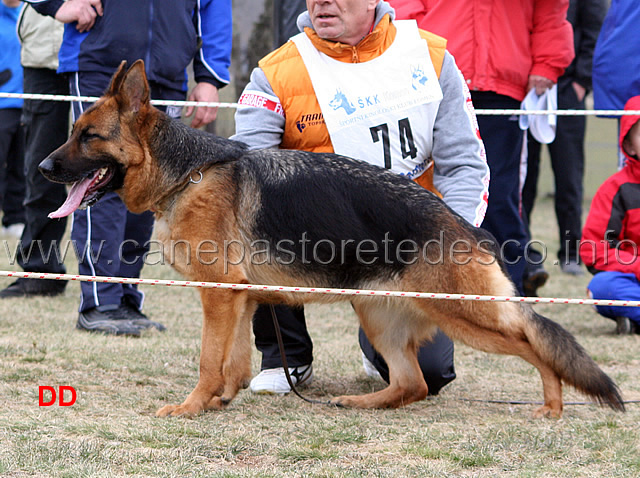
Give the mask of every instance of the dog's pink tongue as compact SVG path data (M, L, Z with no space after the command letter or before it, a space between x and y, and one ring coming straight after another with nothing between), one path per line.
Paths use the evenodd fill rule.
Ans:
M52 219L66 217L75 211L81 203L87 190L92 182L92 178L86 178L73 184L63 205L55 211L50 213L48 217Z

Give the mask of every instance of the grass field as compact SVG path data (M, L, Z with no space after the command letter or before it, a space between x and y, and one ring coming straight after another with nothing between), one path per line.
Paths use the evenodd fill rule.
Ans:
M566 390L565 418L536 420L530 417L542 397L541 383L536 370L520 359L483 354L460 344L456 349L457 379L443 390L439 396L398 410L350 410L307 404L295 396L277 397L254 396L243 390L225 412L204 414L194 419L157 419L153 412L164 404L182 401L197 382L201 316L197 290L172 287L146 286L146 313L168 327L167 333L150 333L138 339L86 334L75 330L79 283L71 283L63 297L51 299L3 300L0 309L0 476L112 477L117 476L186 476L245 477L314 476L319 477L456 476L563 477L640 476L640 403L629 403L625 415L596 407L574 391ZM309 327L315 343L315 381L304 393L319 399L346 393L362 393L383 387L381 383L368 379L361 368L356 319L347 305L308 307ZM613 323L601 318L589 306L539 305L535 307L566 327L620 386L627 401L640 400L640 336L615 336ZM585 211L598 185L615 170L615 129L613 120L589 118ZM552 189L548 161L543 164L543 176L533 221L535 238L547 243L551 258L557 249L557 233L550 193ZM539 292L545 297L584 297L588 276L569 278L549 259L550 282ZM71 407L39 407L38 386L73 386L78 392L77 402ZM145 267L145 278L180 278L165 265ZM16 270L3 249L0 269ZM78 271L72 256L68 262L69 273ZM258 368L258 353L254 353L254 371Z

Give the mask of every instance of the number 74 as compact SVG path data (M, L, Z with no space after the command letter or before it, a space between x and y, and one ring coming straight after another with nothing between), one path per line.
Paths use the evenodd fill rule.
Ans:
M417 150L408 118L403 118L398 121L399 138L400 144L400 149L403 159L407 157L416 158L417 154ZM382 139L384 159L384 167L391 170L391 150L388 124L385 123L380 125L371 127L370 131L373 142L376 143Z

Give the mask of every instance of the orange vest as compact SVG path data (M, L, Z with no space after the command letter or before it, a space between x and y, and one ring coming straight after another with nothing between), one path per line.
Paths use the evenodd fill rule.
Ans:
M316 98L310 77L294 43L290 41L262 59L259 64L275 94L279 98L285 114L285 127L280 148L320 152L334 152L328 131L324 122L321 109ZM390 21L390 17L386 14L371 33L356 46L347 45L323 40L310 28L305 28L305 32L318 50L339 61L356 63L368 61L382 54L395 40L396 28ZM420 29L421 37L427 41L431 59L437 75L440 75L446 47L446 39ZM434 192L433 181L433 161L425 172L415 182Z

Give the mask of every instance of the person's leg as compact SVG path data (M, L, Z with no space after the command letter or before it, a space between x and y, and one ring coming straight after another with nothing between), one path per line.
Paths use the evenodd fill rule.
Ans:
M126 224L127 212L119 197L115 193L111 192L106 194L95 204L83 210L74 211L71 239L78 251L78 270L81 275L97 276L118 277L120 269L119 249L124 240L124 232ZM123 296L123 285L118 283L96 282L81 282L81 296L80 313L103 305L119 305Z
M303 307L294 308L283 305L276 305L275 309L285 350L285 355L289 366L294 367L308 365L313 361L313 345L307 330ZM282 363L272 316L269 305L260 305L254 315L253 325L256 347L262 353L261 370L273 368L282 367Z
M539 174L540 164L541 144L533 138L531 134L527 134L527 173L524 185L522 191L522 197L523 217L530 237L531 237L530 226L531 215L534 208L537 195L537 186Z
M122 249L128 212L120 199L115 193L111 192L102 197L97 203L84 210L78 210L74 213L71 237L79 254L78 270L81 275L119 277L122 270ZM89 331L94 331L118 335L140 335L142 330L154 327L163 331L165 326L151 321L139 312L136 307L130 307L124 302L126 285L118 283L93 282L81 282L81 300L77 328Z
M591 298L596 299L627 300L640 301L640 283L634 274L611 271L606 271L595 274L587 287ZM624 317L633 322L635 331L640 332L640 308L636 307L625 307L615 306L599 305L595 307L598 313L608 318L615 320L620 317Z
M491 175L488 207L482 227L492 233L497 239L508 273L521 294L524 268L524 247L528 240L521 214L521 186L523 182L521 175L521 164L524 133L520 130L517 118L501 115L479 115L478 120L480 133L484 143ZM520 108L519 102L511 98L488 92L472 92L472 99L475 107L481 109L493 109Z
M15 108L4 108L0 110L0 209L5 210L6 206L12 202L10 196L12 192L9 184L11 178L8 178L9 166L16 152L16 137L20 131L20 110ZM3 216L2 225L7 226L11 224L7 221L11 218Z
M275 310L285 351L285 356L290 367L297 367L303 365L309 365L313 360L313 344L309 335L302 307L289 307L285 305L276 305ZM271 306L261 304L253 317L253 330L256 340L256 347L262 354L261 370L279 367L283 367L271 313Z
M50 182L38 170L39 163L66 141L69 131L69 106L68 102L33 100L25 100L23 111L23 119L25 135L25 169L26 183L25 206L26 219L25 230L21 242L23 250L32 249L29 260L20 264L25 271L39 271L63 274L66 270L62 261L57 260L61 256L53 251L58 250L67 225L67 219L50 219L47 215L60 207L66 199L66 185ZM46 69L24 68L24 90L35 93L66 95L69 91L67 79L52 70ZM48 256L43 257L42 251Z
M275 393L282 394L291 391L284 372L270 306L266 305L260 305L253 317L253 329L257 349L262 353L261 372L251 381L250 388L255 393ZM295 384L309 383L312 378L313 344L307 330L303 307L293 308L278 304L275 309L283 342L287 362Z
M586 118L582 116L558 116L555 141L549 145L549 149L555 181L555 209L559 230L560 248L558 254L558 258L563 271L572 274L579 274L583 272L578 263L578 247L581 236L581 223L583 192L584 158L584 140L586 129ZM564 81L559 84L558 99L558 108L563 109L584 110L584 101L578 101L575 91L570 83Z
M95 204L83 210L76 210L73 215L71 238L74 245L77 249L79 273L83 275L116 277L119 271L118 249L124 238L124 229L126 222L126 210L119 197L115 193L111 192L106 194ZM79 309L81 313L101 306L121 304L122 284L90 282L81 282L81 301ZM69 78L69 87L71 95L86 96L100 96L109 84L110 76L103 73L93 73L82 72L72 74ZM73 102L72 107L72 119L74 123L91 104L87 103Z
M20 119L21 113L21 109L10 109L12 117L10 121L14 125L13 132L8 153L6 159L6 186L3 204L2 203L3 214L2 223L4 227L9 228L13 226L20 226L12 233L21 236L25 218L23 202L25 194L24 157L24 135L22 125Z
M440 331L434 337L432 341L422 346L418 351L418 361L427 385L429 395L437 395L442 388L456 378L454 366L454 344L445 334ZM361 349L365 357L375 368L383 380L389 383L389 372L388 367L384 359L375 349L368 339L361 327L359 330L359 341Z
M123 271L123 251L129 247L127 235L134 229L140 229L140 234L135 237L145 245L151 233L149 221L141 221L135 226L128 225L129 213L122 201L116 193L108 192L97 203L83 210L76 210L73 217L72 240L79 254L79 273L84 275L118 277ZM84 330L103 332L118 335L139 335L142 329L153 327L163 330L165 327L149 320L135 308L124 303L125 291L123 284L98 282L82 282L81 287L81 300L77 327ZM75 95L100 96L110 82L110 76L102 73L91 73L81 72L71 75L69 83L71 93ZM133 263L126 270L133 277L138 277L143 264L142 260L136 261L126 258ZM75 102L72 109L74 122L88 105ZM140 305L141 298L136 305Z
M527 234L528 246L525 251L525 266L523 278L523 291L526 296L537 296L537 289L543 286L548 279L549 275L543 265L545 251L540 251L540 245L532 241L533 237L531 231L531 217L537 195L537 186L540 164L541 145L530 133L526 135L527 145L527 173L522 193L522 216L525 228Z
M25 175L25 197L24 202L25 226L20 242L22 253L18 255L18 263L26 272L66 273L63 254L69 251L61 248L61 243L66 229L67 219L49 219L47 214L59 208L66 198L66 185L50 182L38 170L39 163L67 140L69 129L69 106L68 102L35 100L25 100L22 112L22 119L25 141L24 169ZM53 70L37 68L24 68L24 91L31 93L66 95L69 91L67 79ZM26 279L21 278L0 292L0 298L59 295L64 291L67 281Z

